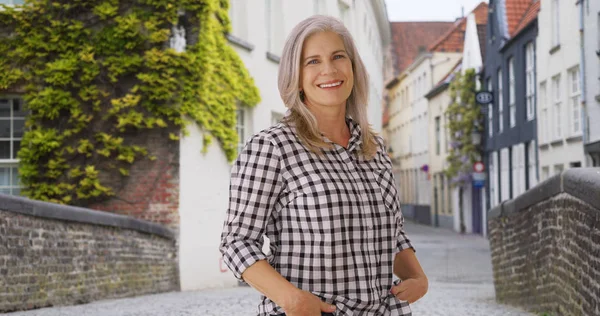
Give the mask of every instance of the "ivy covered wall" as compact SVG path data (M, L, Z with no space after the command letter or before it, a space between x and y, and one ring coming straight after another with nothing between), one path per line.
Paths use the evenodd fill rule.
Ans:
M0 93L19 90L23 92L29 114L26 121L26 129L19 154L20 164L19 170L24 195L33 199L84 206L103 201L115 194L115 188L108 179L128 177L132 166L141 160L157 159L139 139L140 135L153 134L163 129L172 141L177 142L188 121L196 122L205 132L204 148L209 145L213 137L219 142L229 160L235 159L237 141L235 112L237 102L250 107L260 102L259 92L240 59L226 41L225 35L230 29L228 14L228 0L53 0L30 0L18 9L4 7L0 13ZM169 44L174 26L184 27L187 44L185 52L174 51Z
M453 185L460 186L471 181L471 176L473 165L476 161L481 161L481 150L478 148L479 144L474 144L472 140L472 134L479 134L483 133L482 114L481 107L477 104L475 99L476 87L476 74L473 69L469 69L462 73L458 72L449 87L451 102L447 109L445 114L448 119L448 131L450 139L450 150L447 158L448 166L446 169L446 175L450 178Z

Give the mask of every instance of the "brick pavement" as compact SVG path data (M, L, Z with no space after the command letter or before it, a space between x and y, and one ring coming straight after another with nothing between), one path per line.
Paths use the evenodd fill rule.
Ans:
M519 316L534 315L516 308L500 305L495 302L489 247L486 239L477 236L461 235L448 231L407 223L407 231L417 250L417 255L430 280L430 288L428 294L412 306L414 316L498 316L502 315ZM32 311L2 314L8 316L129 316L250 316L255 315L258 295L253 289L247 288L226 289L162 294L125 299L101 301L77 306L49 308Z

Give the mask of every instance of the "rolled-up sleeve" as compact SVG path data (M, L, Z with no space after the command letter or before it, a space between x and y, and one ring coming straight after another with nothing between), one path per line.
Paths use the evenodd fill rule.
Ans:
M387 149L382 138L378 136L376 139L380 147L381 156L384 160L384 164L387 169L386 175L389 175L389 179L385 179L388 181L381 181L381 185L388 186L383 190L388 194L391 201L391 206L395 221L396 227L395 233L396 239L396 247L394 255L406 249L411 249L416 252L415 248L411 243L404 229L404 218L401 209L401 205L396 184L396 179L393 171L393 167L391 159L387 154Z
M278 149L272 142L268 135L260 134L253 137L246 145L238 157L232 168L229 192L229 205L226 216L221 237L220 251L227 266L240 281L245 270L256 262L268 258L262 251L263 237L270 217L282 189L280 162L280 153Z

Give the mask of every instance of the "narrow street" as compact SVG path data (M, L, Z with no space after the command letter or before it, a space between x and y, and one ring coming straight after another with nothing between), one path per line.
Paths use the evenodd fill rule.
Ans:
M464 236L445 230L407 223L406 230L417 249L417 255L430 280L430 288L428 294L413 306L413 316L466 316L535 315L515 308L497 304L494 299L494 291L488 241L482 237L468 235ZM101 301L77 306L49 308L32 311L0 314L10 316L179 316L187 315L202 316L251 316L255 314L258 296L254 290L244 287L230 289L161 294L125 299Z

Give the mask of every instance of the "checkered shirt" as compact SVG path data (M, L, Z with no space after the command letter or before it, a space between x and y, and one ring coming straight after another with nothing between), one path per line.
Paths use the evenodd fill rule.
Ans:
M370 160L360 159L361 134L360 127L348 117L351 136L347 149L336 144L321 157L309 151L297 138L293 124L280 123L253 136L246 144L232 168L229 205L225 220L220 248L225 263L239 280L246 269L256 262L265 259L286 279L299 288L311 292L327 303L337 305L336 315L392 316L411 315L410 304L395 297L388 291L399 282L393 280L393 260L398 251L413 247L403 230L403 221L390 161L381 138L377 137L379 146L376 156ZM285 310L263 295L258 308L258 316L284 314ZM265 235L270 241L270 256L261 251Z

